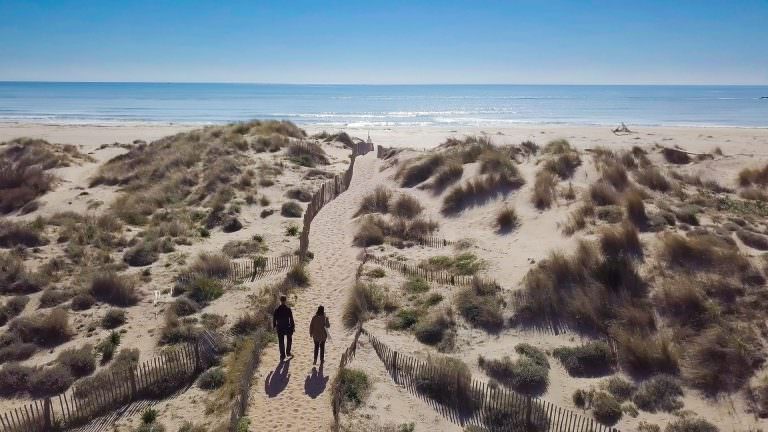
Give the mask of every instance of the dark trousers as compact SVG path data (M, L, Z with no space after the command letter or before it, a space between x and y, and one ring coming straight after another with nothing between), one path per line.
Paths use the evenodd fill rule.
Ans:
M316 363L318 358L318 351L320 355L320 360L323 364L324 360L325 340L321 341L314 340L314 363Z
M292 337L292 333L286 333L278 332L278 339L280 355L281 360L285 358L286 354L291 356Z

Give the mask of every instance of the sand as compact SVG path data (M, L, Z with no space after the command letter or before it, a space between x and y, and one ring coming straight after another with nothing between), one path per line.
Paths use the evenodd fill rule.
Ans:
M357 160L351 188L320 211L312 226L310 248L316 256L308 267L312 284L291 299L299 329L294 336L294 357L287 372L272 383L278 364L277 346L269 346L252 384L249 413L256 430L327 431L332 419L329 388L336 372L340 355L352 340L352 333L343 329L339 317L355 275L361 250L350 245L357 225L352 217L361 199L379 184L416 196L425 208L426 214L441 223L437 235L452 240L470 238L475 242L471 250L488 263L482 273L497 280L507 292L517 290L527 271L554 249L570 250L580 235L589 236L589 231L570 238L560 234L561 225L576 204L560 200L549 211L539 212L529 202L536 165L531 161L518 167L529 184L508 196L462 212L459 217L442 217L439 212L441 199L424 190L398 188L392 177L394 171L370 154ZM527 139L542 144L554 138L566 138L578 148L647 146L677 146L692 152L710 152L719 147L725 155L680 169L733 187L738 169L768 163L768 129L744 128L681 128L637 127L635 133L618 136L605 127L578 126L524 125L500 128L412 128L370 129L370 136L377 145L415 148L399 157L415 157L451 137L479 134L489 135L496 144L515 144ZM51 142L76 144L98 162L56 170L63 183L42 198L42 208L26 218L63 210L86 211L94 198L106 205L114 198L114 191L102 190L95 197L79 195L100 163L120 153L120 148L98 149L101 144L153 139L192 128L178 125L82 126L59 126L32 124L0 124L0 142L22 136L45 138ZM373 380L372 394L364 406L343 419L344 424L357 425L415 423L417 431L461 430L420 399L393 383L368 343L362 339L357 357L349 367L365 370ZM477 355L496 357L509 354L516 343L529 342L546 349L580 343L578 335L508 329L495 337L460 323L456 352L451 354L469 364L476 378L486 377L477 366ZM768 426L768 422L747 414L743 394L714 401L692 390L686 390L685 405L727 431ZM600 379L572 378L551 358L550 388L541 398L574 410L571 395L575 389L597 385ZM331 320L331 335L322 372L311 365L312 344L305 328L319 303L324 305ZM368 322L365 327L395 349L421 358L435 351L417 342L410 333L387 331L385 316ZM286 222L275 218L260 222L255 211L245 212L244 221L252 223L237 236L265 233L271 248L269 256L290 251L293 245L279 243ZM166 426L177 425L183 420L206 420L199 407L189 401L203 398L192 388L189 393L162 403L163 418L174 417ZM131 312L132 327L125 342L141 347L143 352L153 351L153 338L145 336L141 325L155 326L157 308L147 301L144 307ZM210 311L234 317L243 311L249 294L267 282L256 282L230 294L226 302L212 304ZM516 207L521 227L508 235L498 235L491 227L496 211L507 204ZM371 250L380 256L395 254L413 262L438 254L452 254L453 250L425 248L398 249L384 246ZM641 419L662 425L674 418L670 414L642 414L636 419L626 416L615 426L622 430L633 430ZM191 257L200 250L218 250L231 236L216 235L182 252ZM597 178L593 165L580 168L572 182L575 189L582 190ZM384 282L396 294L403 277L390 271ZM283 189L298 181L294 178L286 180L270 199L277 201ZM435 287L449 303L452 293L448 287ZM326 149L341 161L347 152L341 149ZM157 283L170 283L173 274L160 274ZM347 130L351 135L365 137L367 130ZM477 168L469 165L465 167L465 179ZM326 129L321 127L306 127L310 134ZM334 166L336 173L344 170L341 162ZM54 355L41 355L40 359L51 360ZM0 408L9 405L8 401L1 401Z

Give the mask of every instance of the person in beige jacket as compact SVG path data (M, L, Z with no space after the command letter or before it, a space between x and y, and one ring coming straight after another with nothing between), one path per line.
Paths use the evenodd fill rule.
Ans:
M325 344L328 334L327 330L330 326L329 319L324 315L324 306L319 306L315 315L310 322L310 335L314 341L314 359L313 364L317 364L318 354L319 351L321 366L324 362L324 356Z

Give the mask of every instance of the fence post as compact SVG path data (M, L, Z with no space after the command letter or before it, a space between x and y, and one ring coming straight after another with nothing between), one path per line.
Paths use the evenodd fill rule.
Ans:
M44 407L43 411L44 421L45 430L51 430L54 422L53 419L53 412L51 408L52 406L50 396L44 400Z
M194 344L195 367L195 372L202 370L199 345L200 341L197 339Z
M526 399L526 409L525 416L526 426L528 430L531 430L533 425L532 424L531 416L532 414L532 398L528 397Z

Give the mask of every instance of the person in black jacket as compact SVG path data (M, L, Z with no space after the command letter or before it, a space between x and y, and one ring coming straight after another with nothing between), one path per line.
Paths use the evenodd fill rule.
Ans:
M291 351L292 337L295 327L291 309L286 304L286 295L281 295L280 300L281 304L275 309L273 316L273 326L277 333L278 337L280 356L280 360L281 362L285 360L286 356L292 357Z

